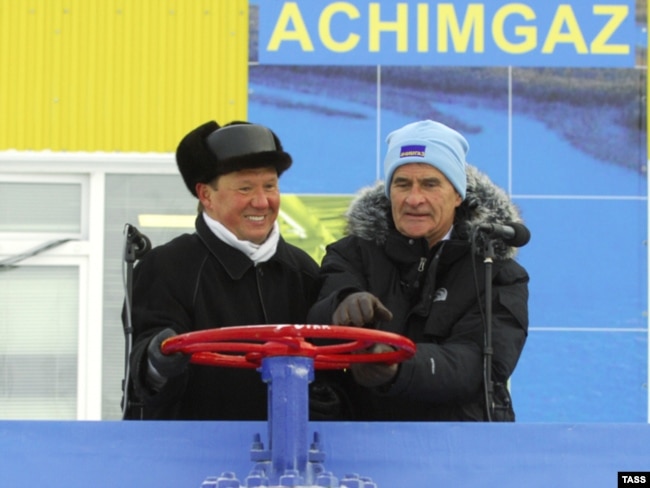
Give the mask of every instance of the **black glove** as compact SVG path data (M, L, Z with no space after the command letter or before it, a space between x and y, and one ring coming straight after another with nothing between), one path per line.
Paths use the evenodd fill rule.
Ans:
M379 387L389 385L395 378L398 372L399 367L397 363L390 364L373 362L365 363L352 363L350 367L354 380L360 385L367 387ZM373 345L364 352L368 353L375 354L390 352L395 350L392 346L385 344L378 343Z
M379 299L370 293L366 292L356 292L349 295L339 304L334 313L332 319L334 325L349 325L362 326L378 322L391 320L393 316L391 312L383 305Z
M312 420L334 420L345 419L345 405L340 395L331 385L324 383L317 382L309 384L309 418Z
M161 346L165 339L175 336L176 334L170 327L160 332L151 339L147 348L148 359L151 364L159 374L165 378L172 378L181 375L185 370L190 361L190 356L180 352L175 353L168 355L162 353Z

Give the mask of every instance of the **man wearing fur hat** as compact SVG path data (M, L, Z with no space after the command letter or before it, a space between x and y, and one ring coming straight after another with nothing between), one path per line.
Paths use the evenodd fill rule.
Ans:
M162 342L173 335L198 330L229 326L284 323L304 323L308 309L316 299L318 266L306 253L282 240L277 220L280 204L279 177L293 163L290 155L284 151L277 135L263 125L235 122L221 127L215 122L208 122L191 131L181 140L176 153L177 164L187 188L199 201L199 213L195 222L196 233L182 235L146 254L134 268L132 311L134 343L130 361L132 386L141 406L128 409L125 418L170 419L264 420L267 416L267 388L257 371L250 369L220 368L190 364L187 356L180 353L165 356L161 351Z
M352 419L365 420L459 421L514 420L514 412L506 385L515 368L527 337L528 321L528 274L514 259L516 249L499 240L495 240L492 280L492 374L494 394L488 403L484 386L485 290L484 254L489 237L473 231L482 223L501 224L520 221L518 211L506 195L474 167L466 163L467 141L460 133L438 122L423 120L407 125L390 133L385 161L385 182L363 191L348 209L348 235L328 247L320 269L324 281L318 301L309 313L308 322L371 327L404 335L416 342L416 355L400 364L358 363L337 378L352 403ZM390 347L377 343L371 349L378 352Z

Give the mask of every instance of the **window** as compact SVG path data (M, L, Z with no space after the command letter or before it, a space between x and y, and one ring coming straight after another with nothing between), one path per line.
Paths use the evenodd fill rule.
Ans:
M21 265L1 268L0 277L0 417L7 419L75 419L77 415L77 352L79 313L79 267L74 265L54 265Z
M1 176L0 185L0 311L0 419L76 419L79 415L79 341L83 334L80 325L86 323L82 316L87 295L82 285L87 282L82 272L88 268L83 243L86 226L84 222L84 197L87 193L88 179L81 176L11 174Z
M197 212L197 200L191 196L174 166L169 165L174 174L106 174L105 240L103 320L104 324L103 339L103 352L102 419L121 419L120 403L122 394L121 385L124 374L125 340L121 318L122 308L127 291L123 279L126 264L123 259L125 246L124 229L127 223L133 225L150 239L153 246L161 245L184 232L194 233L194 216ZM152 224L144 217L149 215L168 216ZM180 216L180 219L174 219L169 216Z

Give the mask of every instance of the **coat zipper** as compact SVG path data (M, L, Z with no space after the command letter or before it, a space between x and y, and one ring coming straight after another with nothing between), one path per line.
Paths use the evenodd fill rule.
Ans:
M268 323L268 318L263 297L260 280L260 277L263 276L263 272L262 268L256 265L256 279L258 295L260 302L264 318L264 323Z

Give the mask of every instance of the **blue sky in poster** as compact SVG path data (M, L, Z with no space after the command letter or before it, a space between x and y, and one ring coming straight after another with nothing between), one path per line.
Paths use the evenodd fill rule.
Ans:
M351 194L383 177L384 139L390 131L412 121L411 117L382 109L379 129L376 108L357 103L258 84L251 80L249 111L252 120L267 123L277 129L285 146L290 149L296 163L282 178L282 191L312 194ZM469 162L476 165L502 187L520 195L636 196L643 197L646 193L646 182L644 176L619 166L602 162L572 146L569 142L561 138L553 128L526 116L514 114L512 121L514 136L512 143L512 156L514 164L508 167L508 114L486 107L436 102L435 109L442 113L448 112L457 118L481 127L480 132L467 136L470 142ZM285 107L259 103L258 99L268 97L284 101ZM328 115L327 109L351 115L345 118Z
M635 60L635 47L639 42L639 31L634 18L634 0L595 2L550 0L546 1L513 2L505 0L485 2L425 2L414 0L372 2L367 0L340 2L329 0L278 1L258 0L260 11L259 38L259 61L264 64L319 65L378 65L520 66L633 67Z

